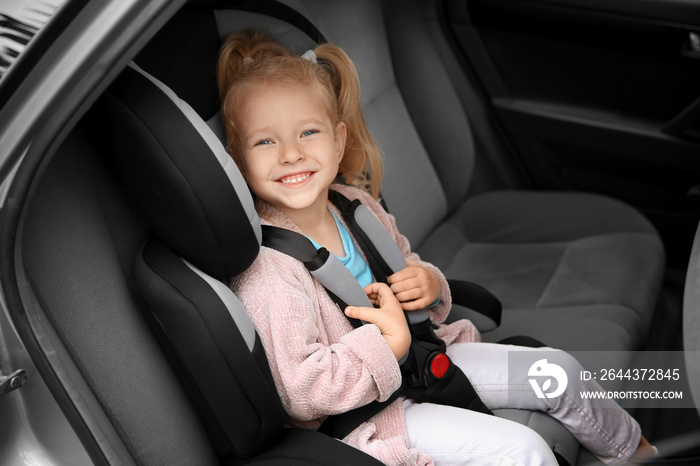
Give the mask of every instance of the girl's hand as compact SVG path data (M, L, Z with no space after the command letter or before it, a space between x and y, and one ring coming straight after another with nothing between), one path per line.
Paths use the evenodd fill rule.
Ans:
M345 310L347 316L359 319L376 325L389 345L397 360L401 359L409 349L411 340L410 331L402 307L388 286L382 283L372 283L365 288L366 293L374 305L379 308L359 307L348 306Z
M440 295L440 285L437 277L434 273L422 266L417 262L411 259L406 259L407 267L389 277L388 280L392 291L400 303L405 311L411 311L423 309L427 307L438 299Z

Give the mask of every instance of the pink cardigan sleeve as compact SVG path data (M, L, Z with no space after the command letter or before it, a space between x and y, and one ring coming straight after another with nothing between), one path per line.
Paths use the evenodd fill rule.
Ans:
M345 317L325 293L317 285L302 265L278 252L263 248L254 265L241 277L234 282L234 289L250 314L265 348L277 387L286 411L293 418L300 421L312 421L328 415L342 413L376 400L385 401L401 384L401 374L396 359L376 326L368 325L353 330Z

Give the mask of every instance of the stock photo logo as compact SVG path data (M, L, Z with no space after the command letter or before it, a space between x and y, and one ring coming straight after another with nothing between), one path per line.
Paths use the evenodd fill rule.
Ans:
M547 359L540 359L531 365L528 371L529 382L538 398L554 398L559 396L564 393L568 383L568 378L566 373L562 367L553 363L548 363ZM553 386L552 384L553 380L557 383Z

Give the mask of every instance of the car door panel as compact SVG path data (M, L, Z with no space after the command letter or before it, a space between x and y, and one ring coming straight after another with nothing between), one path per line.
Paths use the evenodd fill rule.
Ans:
M445 6L450 32L514 148L519 159L536 188L592 191L617 197L636 206L646 213L663 235L672 262L686 259L700 212L700 3L679 0L607 1L555 0L448 0Z

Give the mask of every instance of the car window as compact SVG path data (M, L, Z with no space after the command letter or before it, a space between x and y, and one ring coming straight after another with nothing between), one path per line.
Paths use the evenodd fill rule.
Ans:
M0 80L29 45L38 32L47 25L66 0L0 0Z

